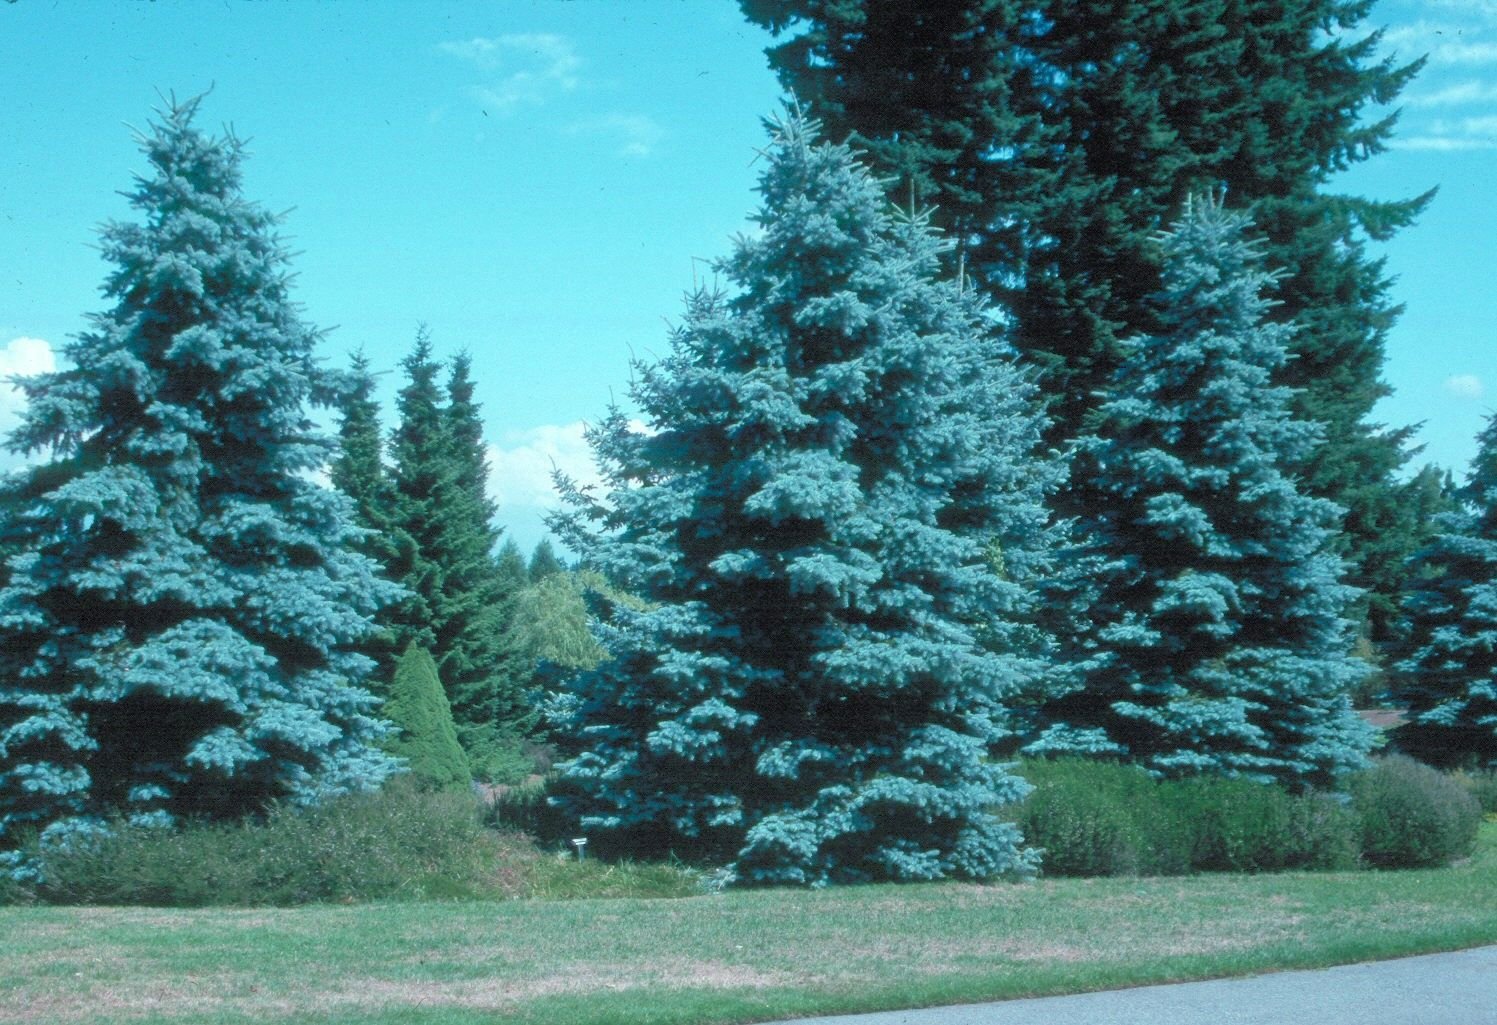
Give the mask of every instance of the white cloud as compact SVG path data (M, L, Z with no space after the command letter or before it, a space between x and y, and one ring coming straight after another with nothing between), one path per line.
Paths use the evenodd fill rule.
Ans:
M1484 116L1463 118L1460 122L1459 128L1462 133L1471 136L1478 136L1497 137L1497 115L1486 115Z
M567 424L547 425L507 432L499 444L490 443L486 448L490 464L489 493L502 512L507 507L521 506L536 509L555 509L561 504L553 483L553 472L558 469L580 485L597 485L602 481L585 435L586 422L579 420ZM655 433L643 421L632 419L627 422L630 430L643 434Z
M1402 138L1396 137L1389 141L1389 148L1416 151L1443 152L1464 152L1486 150L1497 148L1497 141L1434 135L1425 135Z
M50 343L42 339L22 336L12 339L0 352L0 431L9 431L18 423L20 411L25 407L26 401L24 394L10 382L10 378L17 376L29 376L56 370L55 356Z
M584 435L585 422L578 421L563 425L548 425L506 433L502 443L488 445L490 464L490 495L501 509L513 505L554 509L560 503L552 481L553 469L559 469L581 483L596 483L599 477Z
M1484 384L1478 376L1471 374L1459 374L1448 377L1443 384L1444 390L1449 394L1460 399L1480 399L1484 393Z
M1452 119L1439 119L1419 127L1421 134L1402 139L1395 137L1390 144L1396 148L1411 150L1442 151L1446 152L1497 149L1497 114Z
M1451 106L1497 102L1497 83L1492 83L1472 80L1445 87L1435 92L1410 95L1404 100L1408 106L1417 108Z
M443 42L439 49L490 74L487 81L469 88L468 93L488 110L501 114L508 113L525 104L540 105L553 93L573 91L579 87L582 62L567 37L546 33L520 33L488 38Z
M567 128L566 133L574 135L602 135L614 138L619 142L618 154L624 156L644 157L649 155L665 135L665 129L648 116L615 113L603 117L575 123Z
M1497 42L1471 42L1460 40L1450 40L1439 43L1430 50L1431 63L1451 65L1486 65L1497 64Z
M1497 64L1497 42L1477 37L1484 34L1481 26L1422 21L1391 28L1385 32L1382 41L1384 46L1399 52L1401 58L1406 59L1427 54L1431 65L1461 66Z
M1497 0L1422 0L1427 6L1456 10L1465 14L1480 15L1497 18Z

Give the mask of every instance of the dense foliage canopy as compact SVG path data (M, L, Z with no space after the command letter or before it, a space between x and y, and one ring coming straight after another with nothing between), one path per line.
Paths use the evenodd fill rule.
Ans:
M285 252L274 234L275 218L241 196L240 143L206 136L192 126L197 100L173 104L140 140L150 167L128 196L140 219L103 228L102 252L112 266L104 291L115 304L64 349L70 368L22 381L29 405L8 447L50 459L5 481L5 565L0 596L0 846L13 845L28 827L57 835L119 813L146 822L248 813L284 796L300 799L379 783L394 766L372 743L380 736L370 695L359 687L371 663L354 649L370 633L372 613L396 594L361 553L350 502L311 480L333 452L310 418L310 406L331 403L337 382L313 358L317 334L300 320L288 293Z
M1080 447L1072 482L1093 512L1079 523L1090 557L1081 564L1089 594L1084 632L1090 662L1081 686L1048 708L1049 726L1029 750L1125 757L1164 775L1215 773L1271 779L1297 786L1325 784L1362 761L1371 739L1350 708L1348 693L1369 668L1351 654L1352 635L1344 613L1356 594L1341 582L1342 563L1332 549L1340 511L1330 502L1303 494L1287 470L1321 439L1321 427L1292 417L1288 389L1271 384L1271 375L1287 358L1288 328L1268 321L1270 275L1261 268L1261 247L1246 239L1247 217L1210 199L1196 201L1160 241L1165 277L1157 299L1159 332L1133 341L1101 408L1097 432Z
M641 433L616 411L591 436L609 485L604 496L573 488L574 512L555 524L583 561L649 603L643 609L605 603L600 641L613 658L573 679L558 725L570 752L563 803L602 842L641 853L692 852L729 860L740 883L814 883L877 878L987 877L1031 864L1012 827L994 819L993 808L1023 791L987 753L1005 732L1005 700L1042 672L1042 645L1028 624L1032 580L1046 566L1048 538L1042 496L1057 482L1057 467L1034 456L1042 431L1033 388L994 339L983 304L961 282L934 278L943 243L921 218L891 211L879 184L846 147L818 143L816 124L796 115L775 124L759 185L758 229L717 269L737 291L694 293L667 359L636 366L635 398L651 426Z

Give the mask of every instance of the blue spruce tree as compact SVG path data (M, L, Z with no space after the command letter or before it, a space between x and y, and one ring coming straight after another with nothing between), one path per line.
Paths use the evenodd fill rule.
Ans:
M1370 738L1350 709L1347 694L1368 668L1353 656L1345 612L1357 594L1341 582L1341 565L1331 548L1340 513L1333 503L1304 494L1282 468L1300 462L1320 436L1318 426L1291 418L1289 390L1269 383L1286 358L1287 327L1267 322L1269 274L1254 243L1245 238L1249 220L1211 199L1190 204L1183 218L1162 236L1165 282L1156 300L1162 330L1134 342L1101 409L1099 432L1077 448L1071 486L1091 491L1084 507L1098 512L1078 525L1091 547L1083 575L1089 588L1085 683L1045 708L1046 729L1027 749L1032 753L1074 753L1131 759L1164 776L1216 773L1303 785L1322 784L1361 761Z
M30 407L8 443L13 452L50 454L50 461L5 481L7 560L0 598L0 849L11 848L32 828L54 838L94 826L112 813L161 824L186 816L236 817L278 798L305 799L381 781L395 764L373 746L382 731L359 684L370 662L354 650L370 629L370 614L393 594L362 555L349 501L311 480L334 450L309 418L308 406L330 404L337 380L313 360L317 333L299 320L288 294L286 255L273 230L277 219L241 197L240 143L206 136L191 126L199 101L173 104L141 140L151 169L128 195L141 220L104 227L101 250L114 267L103 289L115 305L64 350L71 368L23 382Z
M1032 865L1015 829L992 812L1028 789L988 755L1005 734L1005 701L1040 676L1043 656L1032 635L1029 580L1042 571L1049 542L1042 496L1057 483L1057 467L1032 457L1043 431L1034 390L1006 356L996 356L989 317L971 291L932 279L945 246L920 217L888 211L880 183L843 147L816 143L817 126L796 115L776 125L760 184L759 231L718 266L737 294L704 289L693 294L666 359L637 366L632 393L652 428L635 431L618 409L590 434L607 494L562 483L574 509L551 523L569 546L642 604L601 603L599 639L612 658L575 678L557 701L559 732L573 748L558 801L599 844L646 854L677 853L729 863L737 883L822 884L879 879L986 878Z
M1441 532L1411 560L1413 585L1404 603L1408 631L1393 675L1393 697L1407 708L1411 720L1394 734L1397 745L1429 763L1451 766L1472 762L1485 767L1497 766L1497 418L1492 416L1478 438L1478 451L1466 486L1458 495L1460 507L1436 518Z

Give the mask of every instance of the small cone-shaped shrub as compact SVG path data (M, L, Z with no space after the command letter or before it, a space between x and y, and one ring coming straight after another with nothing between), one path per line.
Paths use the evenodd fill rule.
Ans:
M407 761L411 773L419 783L435 788L468 787L472 781L467 758L459 743L449 703L442 686L434 659L427 650L411 644L397 662L385 715L399 730L390 743L390 751Z

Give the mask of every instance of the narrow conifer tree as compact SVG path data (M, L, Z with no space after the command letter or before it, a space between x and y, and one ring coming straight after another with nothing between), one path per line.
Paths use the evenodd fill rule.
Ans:
M507 592L516 593L528 586L529 578L526 560L517 543L510 537L504 539L496 558L498 576L502 585Z
M434 659L423 649L411 644L397 662L384 713L395 729L387 748L406 761L408 770L420 784L437 789L469 787L472 782L468 759L459 742L450 707Z
M441 511L447 522L444 548L433 556L443 564L444 628L439 631L440 658L439 669L450 694L460 734L481 772L487 754L516 747L535 724L529 667L509 634L519 587L509 582L497 558L501 531L495 522L496 507L488 494L489 465L479 405L475 402L471 355L463 351L451 360L443 419L443 434L452 471L453 497Z
M357 525L366 531L357 549L377 562L387 575L414 543L395 522L393 485L383 459L384 446L378 402L375 397L375 379L366 356L361 352L354 354L346 386L338 404L339 418L338 454L331 464L330 477L333 486L353 500ZM371 691L383 695L389 685L398 651L395 624L398 619L399 603L393 603L376 613L374 630L359 649L376 663L366 682Z
M655 433L636 433L617 410L590 435L607 480L606 497L568 486L574 512L551 523L570 548L644 603L601 602L600 640L611 658L573 680L560 706L559 732L572 751L559 801L600 844L652 855L675 851L730 862L737 882L818 884L873 879L982 878L1032 865L1018 835L993 812L1025 788L987 753L1004 732L1004 700L1041 671L1021 625L1049 543L1041 496L1056 481L1056 467L1032 458L1043 428L1032 388L993 343L981 302L959 284L933 280L943 244L919 217L896 218L876 181L843 146L817 144L815 124L796 116L777 124L760 183L759 235L741 241L719 270L739 293L696 292L663 362L637 365L633 394Z
M375 380L368 360L362 352L353 354L348 387L339 406L339 451L331 466L330 478L335 487L351 498L361 521L373 527L387 519L390 502L390 482L383 463L383 445L378 402L375 397Z
M398 422L391 438L392 466L363 524L382 535L378 552L389 576L407 589L407 599L383 619L390 639L387 672L393 672L393 652L416 644L433 655L474 773L485 778L513 773L521 742L534 725L536 714L530 694L530 669L508 630L517 594L525 582L523 558L514 580L510 580L495 551L500 532L494 523L494 505L487 492L488 462L468 355L454 358L444 392L429 336L423 327L403 365L407 382L398 395ZM344 462L352 462L355 452L345 447ZM360 410L350 403L345 416L354 417Z
M533 552L527 568L527 575L532 584L538 583L547 577L564 571L564 567L557 556L549 539L543 538L537 545Z
M327 465L333 447L310 420L309 406L331 402L336 384L313 357L318 335L298 318L288 292L287 255L275 234L276 218L242 197L239 142L202 135L192 124L199 100L172 104L140 139L150 168L128 196L140 222L108 224L101 232L103 256L113 265L104 292L114 305L65 348L69 368L22 381L30 406L7 444L16 453L48 453L50 460L7 481L9 559L0 600L0 848L12 846L29 827L54 837L117 813L155 824L193 816L233 817L286 797L301 800L382 781L394 764L373 745L380 735L371 696L358 686L370 665L354 648L370 631L370 614L393 595L360 553L347 499L314 483L309 475Z
M1164 286L1156 300L1161 332L1135 341L1114 382L1096 437L1081 446L1071 485L1088 491L1081 533L1095 544L1089 569L1092 664L1083 687L1050 705L1050 726L1029 750L1126 757L1166 776L1210 772L1276 780L1295 786L1323 784L1362 760L1370 738L1350 709L1347 694L1368 668L1350 654L1350 627L1343 615L1356 594L1341 581L1341 563L1331 549L1340 512L1332 503L1303 494L1285 471L1320 439L1319 426L1291 418L1289 391L1270 382L1285 358L1288 328L1267 321L1269 274L1261 268L1261 250L1243 236L1250 220L1210 199L1189 204L1185 216L1162 238Z
M423 325L411 350L401 364L407 380L397 396L397 421L391 436L391 524L400 543L388 568L391 577L406 587L408 594L392 617L396 651L404 651L412 644L436 652L440 669L439 629L444 622L445 553L452 526L445 514L458 500L458 484L445 433L438 363L433 357L429 334Z
M1492 416L1480 434L1476 456L1458 508L1437 518L1441 531L1413 560L1411 578L1416 582L1404 604L1409 630L1394 670L1392 696L1408 710L1410 721L1393 734L1398 745L1421 759L1444 767L1473 762L1483 767L1497 766L1497 416Z

